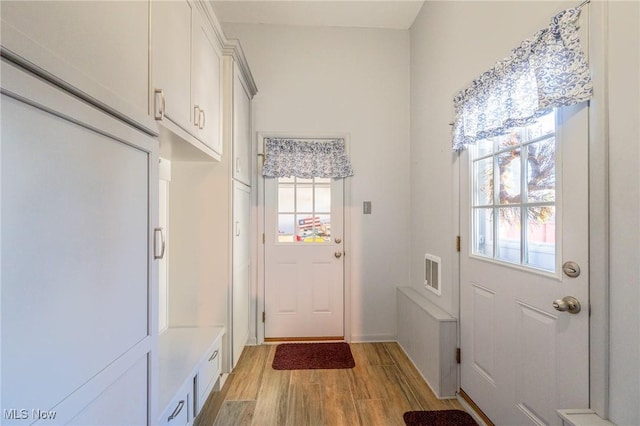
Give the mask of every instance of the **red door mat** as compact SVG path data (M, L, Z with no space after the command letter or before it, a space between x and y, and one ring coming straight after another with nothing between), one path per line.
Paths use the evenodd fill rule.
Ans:
M475 421L467 412L459 410L440 410L436 411L415 411L405 412L403 416L406 426L478 426Z
M281 344L277 346L272 368L276 370L324 369L345 369L355 367L355 362L349 347L347 343L339 342L341 343L303 343Z

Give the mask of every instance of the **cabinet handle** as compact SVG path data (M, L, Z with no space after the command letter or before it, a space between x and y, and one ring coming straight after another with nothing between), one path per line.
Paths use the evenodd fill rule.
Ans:
M184 400L180 400L177 406L174 410L172 414L169 416L167 421L171 421L178 416L182 409L185 403L185 401Z
M241 165L241 161L240 157L237 157L236 160L236 173L240 173L241 170L240 163Z
M241 222L237 221L235 223L235 236L240 236L240 223Z
M154 92L154 118L157 120L163 120L165 115L165 105L166 107L164 93L162 89L155 89ZM157 107L158 95L160 96L161 103L159 108Z
M219 351L216 349L211 356L208 361L210 362L211 361L217 357Z
M199 106L198 105L194 105L194 126L198 128L200 128L200 124L201 110Z
M164 229L160 227L154 229L154 243L153 241L154 249L154 259L156 260L161 259L163 258L165 253L166 243L164 233ZM161 246L161 251L159 255L157 253L157 238L158 234L160 234Z
M205 125L206 115L204 110L201 110L201 113L202 115L200 124L199 129L203 129Z

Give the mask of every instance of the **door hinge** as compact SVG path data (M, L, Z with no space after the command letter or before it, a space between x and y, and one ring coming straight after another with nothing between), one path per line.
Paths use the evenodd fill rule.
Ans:
M461 350L460 348L456 348L456 363L459 364L461 363Z
M262 233L262 242L264 245L266 241L265 234L266 233Z
M265 323L266 315L266 314L263 310L262 315L262 322Z
M456 236L456 251L459 252L461 251L461 238L460 236Z

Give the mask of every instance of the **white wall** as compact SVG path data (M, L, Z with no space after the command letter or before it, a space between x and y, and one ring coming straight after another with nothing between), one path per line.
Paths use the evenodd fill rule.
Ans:
M640 220L640 28L640 2L616 2L609 3L608 83L609 87L609 193L610 211L609 216L610 260L610 415L611 420L620 425L640 425Z
M409 275L409 31L341 28L322 28L240 24L223 24L226 36L240 39L259 91L254 100L253 130L257 132L328 133L350 133L350 150L355 176L348 179L351 186L351 201L346 210L352 225L351 252L347 254L352 266L351 283L351 336L354 341L385 339L394 339L396 334L395 286L408 284ZM366 200L372 202L372 215L362 216L362 203Z

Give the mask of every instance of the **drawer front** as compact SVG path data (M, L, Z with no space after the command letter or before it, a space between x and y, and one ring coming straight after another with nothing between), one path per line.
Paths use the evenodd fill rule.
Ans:
M218 378L221 370L221 347L219 339L209 352L209 356L204 360L199 369L198 374L197 386L198 388L198 411L206 401Z
M165 410L158 421L158 424L165 426L170 425L170 426L187 425L190 419L189 415L192 402L192 397L190 392L182 390L178 394Z

